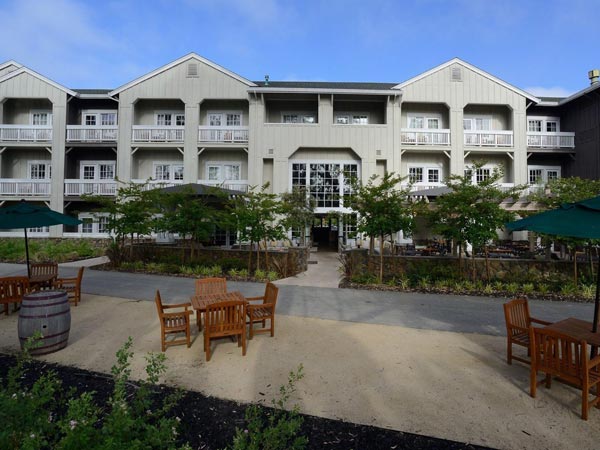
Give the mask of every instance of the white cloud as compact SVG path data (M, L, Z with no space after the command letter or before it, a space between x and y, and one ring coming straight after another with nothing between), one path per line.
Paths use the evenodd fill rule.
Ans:
M572 91L559 86L550 87L535 86L531 87L528 87L523 90L539 97L566 97L570 96L573 92Z

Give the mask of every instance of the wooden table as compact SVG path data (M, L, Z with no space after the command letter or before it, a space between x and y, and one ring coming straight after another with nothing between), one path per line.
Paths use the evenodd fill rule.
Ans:
M578 340L585 340L590 345L594 347L600 347L600 333L593 333L592 330L593 324L590 322L574 318L570 318L554 323L545 327L545 328L565 334Z
M196 295L192 295L190 299L192 306L196 311L198 329L201 330L201 314L206 312L207 306L215 303L227 301L242 301L246 302L246 298L238 291L231 291L231 292L212 294Z
M58 275L52 274L39 274L29 277L29 283L32 290L35 290L45 288L51 288Z

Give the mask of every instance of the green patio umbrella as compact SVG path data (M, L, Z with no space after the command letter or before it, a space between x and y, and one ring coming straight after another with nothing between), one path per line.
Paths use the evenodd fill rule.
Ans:
M555 209L543 212L506 224L507 231L519 231L526 230L553 235L583 239L600 239L600 196L573 203L566 203ZM593 332L597 332L600 309L600 268L599 266L596 291L593 326Z
M23 228L25 235L26 259L27 263L28 277L30 274L29 253L27 235L27 228L48 226L64 224L65 225L79 225L82 221L64 214L54 211L45 206L31 204L22 199L19 203L0 208L0 229L12 229Z

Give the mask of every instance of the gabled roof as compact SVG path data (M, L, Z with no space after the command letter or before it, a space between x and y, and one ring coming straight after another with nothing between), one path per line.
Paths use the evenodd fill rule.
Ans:
M394 87L394 89L401 89L406 86L422 79L430 75L446 68L454 64L458 64L477 73L482 76L505 87L506 88L515 92L539 104L540 99L527 92L516 87L482 70L458 58L454 58L423 73L399 84Z
M38 73L26 67L22 66L20 68L14 71L8 73L1 77L0 78L0 83L12 78L21 74L26 73L40 80L49 84L58 89L63 91L69 95L73 96L77 96L77 93L61 85Z
M253 82L242 77L209 60L202 57L193 52L155 70L124 85L123 85L109 93L110 96L114 96L127 89L142 82L147 80L180 64L191 59L195 59L235 79L248 86L256 86Z
M599 88L600 88L600 82L598 82L591 85L584 89L579 91L568 97L561 100L560 99L559 105L562 105L567 103L578 98L595 90Z
M13 60L10 60L0 64L0 70L2 70L10 66L14 66L17 68L21 68L22 66L22 65Z

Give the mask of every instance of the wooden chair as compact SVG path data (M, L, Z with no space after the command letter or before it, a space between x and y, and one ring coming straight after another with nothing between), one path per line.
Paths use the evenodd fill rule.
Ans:
M245 328L246 306L246 301L226 301L212 304L207 306L205 316L204 339L204 349L206 353L206 360L209 361L211 356L210 339L229 336L235 336L238 342L238 347L242 345L242 355L245 356L246 352L246 332Z
M594 406L600 404L600 355L590 359L586 340L579 341L564 334L549 329L531 327L530 332L531 352L532 356L530 376L530 395L535 399L537 386L544 382L547 388L551 387L552 376L582 389L582 411L581 416L583 420L587 420L589 409ZM537 374L540 370L546 374L544 381L537 382ZM595 398L590 401L590 390L595 387Z
M530 365L530 360L517 356L513 356L512 349L513 344L519 345L527 348L527 355L530 356L530 337L529 330L533 324L548 325L552 323L537 319L530 316L528 302L526 298L517 298L508 302L503 305L504 309L505 319L507 331L507 363L511 365L513 359Z
M49 262L47 263L34 263L30 265L30 272L29 281L31 290L36 290L48 288L52 288L54 282L58 275L58 264L53 262Z
M195 284L195 295L207 295L225 293L227 292L226 278L221 278L214 277L210 278L196 279ZM196 317L198 330L201 330L201 315L200 311L196 311Z
M0 278L0 304L4 304L4 312L7 316L9 312L9 304L13 303L13 311L17 311L17 306L21 303L23 295L29 292L29 278L22 276L17 277L6 277Z
M54 283L54 288L66 291L70 302L77 306L79 301L81 300L81 285L84 269L84 267L80 267L77 276L73 278L57 278Z
M164 353L167 346L185 344L189 348L191 344L190 321L190 317L192 313L190 303L175 304L163 305L159 290L156 291L155 301L161 326L161 348ZM185 333L185 339L175 339L168 341L166 339L166 334L176 334L178 333ZM165 310L170 310L176 308L183 308L183 311L169 312L165 312Z
M255 333L265 333L270 332L272 338L274 336L275 322L275 309L279 290L277 286L270 282L266 284L264 296L247 298L247 301L258 301L262 300L262 303L254 304L248 304L247 309L247 313L249 321L249 338L252 339ZM254 323L262 323L262 329L254 330ZM270 328L266 329L266 320L270 320Z

